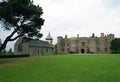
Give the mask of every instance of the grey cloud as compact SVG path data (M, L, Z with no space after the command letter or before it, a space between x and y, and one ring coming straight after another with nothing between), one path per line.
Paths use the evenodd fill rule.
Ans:
M103 0L103 1L108 8L113 8L120 7L120 0Z
M55 3L60 4L64 2L64 0L47 0L51 3Z
M89 36L93 33L95 33L98 37L102 31L103 32L106 33L104 34L111 33L115 34L116 37L119 37L120 35L119 31L120 29L120 9L119 5L120 1L118 0L35 0L33 1L37 4L40 4L42 7L44 12L43 15L44 20L45 18L45 23L43 27L42 28L41 32L42 32L44 36L42 37L43 41L47 35L50 29L51 33L51 34L54 40L54 43L56 43L57 39L56 41L57 36L63 36L67 34L69 37L73 37L78 35L76 34L80 34L80 36ZM110 4L113 8L112 9L110 6ZM116 7L113 6L117 5ZM112 4L116 4L114 5Z

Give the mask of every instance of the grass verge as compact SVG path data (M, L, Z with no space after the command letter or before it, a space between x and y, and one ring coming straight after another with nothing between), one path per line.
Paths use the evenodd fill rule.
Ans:
M0 59L0 82L119 82L120 80L120 55L54 55L50 56L39 56L24 58L18 58L4 59Z

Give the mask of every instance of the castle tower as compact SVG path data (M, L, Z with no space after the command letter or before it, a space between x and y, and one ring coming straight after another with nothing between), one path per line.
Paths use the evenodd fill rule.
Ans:
M64 53L67 54L69 53L69 49L68 46L69 48L68 44L69 46L68 39L67 35L65 35L64 42Z
M64 53L64 49L63 46L64 48L63 43L63 37L59 36L58 38L57 36L57 53L59 54L63 54Z
M112 51L110 50L111 44L110 45L111 42L114 38L114 34L108 34L107 37L107 45L108 53L109 53Z
M47 37L46 36L46 41L50 44L52 44L52 39L53 41L51 34L50 36L50 31Z

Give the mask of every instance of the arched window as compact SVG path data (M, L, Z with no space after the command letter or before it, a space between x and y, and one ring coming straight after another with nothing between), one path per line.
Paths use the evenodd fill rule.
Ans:
M20 42L18 45L18 52L22 52L22 44Z
M47 47L46 49L46 53L48 53L49 52Z
M108 50L106 47L105 49L106 53Z
M82 42L82 47L86 46L85 45L85 42Z

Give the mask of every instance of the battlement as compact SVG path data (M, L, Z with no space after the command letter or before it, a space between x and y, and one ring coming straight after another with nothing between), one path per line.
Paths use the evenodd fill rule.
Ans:
M94 32L92 35L93 36L87 37L80 37L78 33L76 37L72 37L68 38L68 37L66 34L64 38L61 36L57 37L57 49L58 53L109 53L110 51L110 43L114 38L114 34L109 34L105 35L104 33L101 33L99 37L95 36Z

